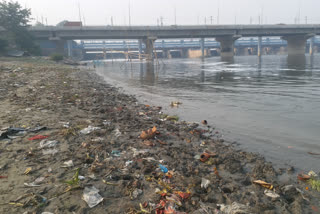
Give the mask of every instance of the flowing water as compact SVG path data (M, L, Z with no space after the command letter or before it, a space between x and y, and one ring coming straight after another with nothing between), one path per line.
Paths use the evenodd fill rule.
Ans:
M183 120L199 122L205 119L220 132L231 142L237 142L240 147L248 151L260 153L279 167L287 167L291 165L298 169L307 171L311 170L320 171L320 155L308 153L320 153L320 55L290 58L286 56L264 56L260 59L255 56L238 56L231 62L223 62L217 57L202 59L174 59L161 61L159 66L136 62L113 62L107 61L96 67L97 73L110 83L122 88L124 92L135 95L142 102L146 104L163 106L165 111L179 116ZM179 101L183 103L179 108L171 108L169 105L171 101Z

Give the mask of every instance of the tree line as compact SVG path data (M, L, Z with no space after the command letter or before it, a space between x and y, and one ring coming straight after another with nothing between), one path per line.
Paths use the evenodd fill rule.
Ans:
M29 52L30 54L39 55L40 53L40 47L36 44L33 35L26 29L31 26L28 24L31 20L31 10L26 8L22 8L18 2L8 1L0 1L0 27L4 29L4 31L0 31L0 53L4 53L9 50L20 50Z

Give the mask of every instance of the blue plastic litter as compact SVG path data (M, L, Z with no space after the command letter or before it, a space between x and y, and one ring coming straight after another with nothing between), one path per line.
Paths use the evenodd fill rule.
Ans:
M162 172L167 173L168 171L168 169L164 166L160 164L159 163L159 168L160 168Z

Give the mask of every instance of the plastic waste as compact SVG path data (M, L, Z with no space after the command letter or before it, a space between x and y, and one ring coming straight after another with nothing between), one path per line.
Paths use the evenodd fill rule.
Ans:
M265 189L264 194L269 197L276 199L274 198L279 198L280 196L280 195L270 190L266 190Z
M117 150L112 150L111 154L116 157L120 157L121 156L121 152Z
M318 177L318 175L313 171L309 171L308 174L309 176L314 177Z
M133 152L133 157L135 157L141 154L144 154L149 152L149 150L147 149L142 150L138 150L135 148L131 148L131 149Z
M53 155L59 152L57 149L48 149L46 150L42 150L43 155Z
M39 187L42 182L44 181L45 177L41 177L37 178L34 182L30 183L24 183L25 186L30 187Z
M112 124L110 123L112 122L104 120L103 123L104 126L108 126Z
M299 173L297 176L298 179L302 181L305 181L310 180L311 176L310 175L302 174L304 173Z
M23 128L5 128L0 130L0 140L3 139L10 138L8 139L13 139L23 135L26 134L26 130Z
M236 202L234 202L230 205L218 204L219 207L220 205L220 209L223 213L234 214L241 213L252 214L252 213L250 209L251 208L247 206Z
M59 142L56 140L51 141L43 140L40 142L40 148L51 148L56 146Z
M84 191L83 192L83 198L86 202L90 208L94 207L103 201L103 197L100 195L99 194L99 190L93 186L91 187L85 187Z
M94 127L89 125L88 127L80 131L80 133L85 135L89 134L94 131L96 130L100 130L102 128L98 127Z
M149 129L145 131L142 131L141 135L140 133L140 138L144 140L151 139L153 139L155 136L157 132L157 129L154 125L154 127Z
M207 188L210 183L210 181L204 178L202 178L201 181L201 188L207 189Z
M39 126L32 129L27 130L30 132L38 132L44 130L46 130L48 128L44 126Z
M30 167L26 168L26 170L24 172L25 175L27 175L31 172L32 168Z
M73 167L74 165L72 160L71 160L64 162L62 167Z
M161 164L159 164L159 166L160 170L164 173L167 173L168 171L168 169L164 166Z
M40 140L48 138L50 136L37 135L35 136L27 139L31 141L34 140Z
M126 161L125 164L126 168L128 166L132 163L134 162L132 161Z
M114 134L114 135L116 138L121 136L122 133L121 133L119 129L115 129Z
M272 190L273 189L273 185L264 181L260 180L256 180L252 182L268 189Z
M177 101L172 101L170 104L171 107L177 107L182 104L181 102Z
M80 175L78 177L79 180L85 180L85 177Z
M33 183L24 183L25 186L30 187L39 187L41 186Z
M135 199L144 192L140 189L135 189L132 193L132 198Z

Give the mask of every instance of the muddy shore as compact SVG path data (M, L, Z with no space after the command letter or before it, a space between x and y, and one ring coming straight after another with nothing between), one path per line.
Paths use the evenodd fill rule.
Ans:
M197 213L320 213L320 194L306 182L298 180L293 169L275 169L259 155L242 151L223 140L219 132L211 127L201 123L204 118L199 118L199 123L189 123L161 112L161 107L138 103L135 97L120 93L118 89L106 83L92 71L81 68L58 64L42 59L29 59L14 61L10 59L0 59L0 197L0 213L125 213ZM264 185L253 183L259 179L268 183ZM95 199L88 203L84 199ZM91 191L91 196L86 195Z

